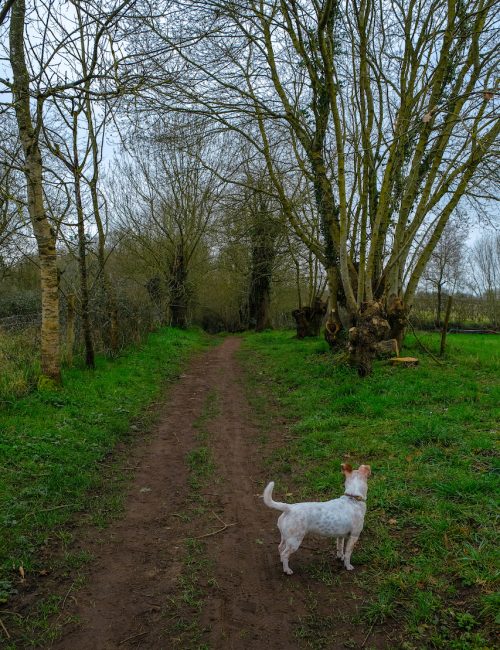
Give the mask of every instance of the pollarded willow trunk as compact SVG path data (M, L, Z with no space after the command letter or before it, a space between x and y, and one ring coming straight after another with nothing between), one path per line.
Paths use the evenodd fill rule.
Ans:
M318 337L320 333L321 327L327 308L327 304L318 297L316 297L311 306L306 306L300 309L296 309L292 311L292 315L296 322L297 334L297 338L302 339L308 337Z
M327 311L328 317L325 326L325 339L330 348L336 348L345 343L345 337L342 322L339 313L339 305L338 296L340 281L336 267L326 268L329 294Z
M372 370L373 360L378 357L397 356L399 353L407 324L408 311L402 299L393 294L385 303L383 299L369 301L362 303L355 317L355 324L349 331L349 352L351 365L357 368L359 375L363 377L369 375Z
M391 329L389 338L396 340L398 348L400 351L401 349L408 322L409 309L401 297L393 294L388 299L386 307L387 319Z
M38 140L38 132L33 126L30 109L30 81L24 51L25 0L16 0L11 11L10 36L10 60L13 76L12 85L16 118L25 161L24 172L27 184L28 209L38 249L40 272L42 312L41 335L41 368L44 375L58 382L60 381L60 333L59 310L59 276L57 261L55 236L45 211L43 191L43 170L41 153Z
M350 363L358 369L358 374L362 377L369 375L372 371L372 367L373 361L377 353L376 347L379 342L390 338L391 328L387 319L387 315L382 301L373 301L362 303L356 316L356 325L349 330L349 345Z

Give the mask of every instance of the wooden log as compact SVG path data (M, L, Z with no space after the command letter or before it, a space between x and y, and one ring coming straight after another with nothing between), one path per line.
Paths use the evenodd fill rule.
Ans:
M394 366L398 366L413 367L419 365L419 359L412 357L394 357L389 360L389 363Z
M374 351L377 357L378 358L399 357L399 352L398 343L396 339L391 339L387 340L381 341L374 345Z

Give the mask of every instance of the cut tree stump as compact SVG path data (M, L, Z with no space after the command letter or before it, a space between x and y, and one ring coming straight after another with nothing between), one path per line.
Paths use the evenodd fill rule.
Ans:
M394 357L389 360L389 363L394 366L398 366L411 367L417 366L419 363L419 359L412 357Z
M390 339L388 340L380 341L373 346L377 358L398 357L399 353L398 344L396 339Z

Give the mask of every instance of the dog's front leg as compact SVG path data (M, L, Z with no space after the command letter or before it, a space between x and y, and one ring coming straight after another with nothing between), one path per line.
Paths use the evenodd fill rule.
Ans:
M351 554L354 547L359 537L350 535L345 546L344 559L344 565L347 570L353 570L354 568L350 563Z
M340 558L342 561L344 558L344 546L345 538L343 537L338 537L336 541L337 545L337 558Z

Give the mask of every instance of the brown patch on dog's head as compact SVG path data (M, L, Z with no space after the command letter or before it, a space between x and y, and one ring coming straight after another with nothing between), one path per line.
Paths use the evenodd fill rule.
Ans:
M371 474L371 467L368 465L361 465L358 469L358 470L360 473L365 475L367 479Z
M352 473L353 469L351 465L348 463L342 463L341 465L341 469L342 473L346 475Z

